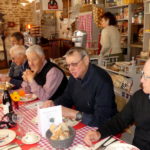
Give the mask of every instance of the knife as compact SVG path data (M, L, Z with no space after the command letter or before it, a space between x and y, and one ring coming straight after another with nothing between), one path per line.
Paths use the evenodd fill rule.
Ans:
M17 145L18 147L18 144L17 143L13 143L2 147L0 147L0 150L5 150Z

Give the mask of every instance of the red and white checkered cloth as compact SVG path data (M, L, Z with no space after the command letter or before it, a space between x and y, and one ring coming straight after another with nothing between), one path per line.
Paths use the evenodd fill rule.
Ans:
M86 15L79 16L77 22L77 29L80 30L86 31L87 35L87 40L86 47L89 48L91 47L92 41L92 14L84 14Z
M23 128L26 133L29 128L31 132L32 131L36 132L39 136L40 134L41 137L41 140L38 142L39 146L45 150L50 150L54 149L49 143L47 139L43 137L41 135L38 128L38 124L37 126L32 120L37 116L37 109L28 109L24 106L26 105L21 105L23 106L20 106L19 110L14 111L17 113L19 113L23 116L23 120L21 124L20 124L22 129ZM83 144L84 146L83 138L88 130L94 129L92 127L86 126L82 128L81 128L77 130L76 129L76 134L75 138L71 147L66 150L70 150L72 146L79 144ZM3 114L1 109L0 114L0 119Z

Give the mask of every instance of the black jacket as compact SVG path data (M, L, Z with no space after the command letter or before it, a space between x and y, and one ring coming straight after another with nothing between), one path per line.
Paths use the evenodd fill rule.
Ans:
M150 100L149 95L144 93L143 90L139 90L133 95L125 107L120 113L113 117L113 119L109 121L105 124L99 127L99 130L102 135L102 138L112 134L114 135L121 132L130 125L134 123L136 127L133 141L133 145L137 146L141 150L150 150Z
M114 94L112 81L110 77L107 72L106 72L102 69L94 65L90 64L87 72L85 76L82 80L73 78L73 76L70 77L69 82L64 94L53 102L57 105L59 105L60 104L64 106L69 107L75 106L77 110L83 112L83 117L82 122L88 125L93 126L98 126L103 123L107 120L111 118L117 111L116 112L115 96Z

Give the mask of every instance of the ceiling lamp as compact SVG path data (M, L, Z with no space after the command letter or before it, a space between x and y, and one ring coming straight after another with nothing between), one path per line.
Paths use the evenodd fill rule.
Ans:
M25 7L28 3L29 2L25 0L21 0L20 3L21 5Z
M31 3L35 0L28 0L29 3Z

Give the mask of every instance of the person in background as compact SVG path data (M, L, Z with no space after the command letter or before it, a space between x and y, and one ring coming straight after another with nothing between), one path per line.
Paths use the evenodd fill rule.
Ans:
M59 97L56 99L52 99L45 102L44 101L43 107L48 107L56 105L62 105L62 112L64 117L73 119L80 120L85 124L91 126L98 126L99 124L103 124L106 120L110 119L117 111L116 108L114 91L113 90L113 84L111 78L106 71L105 71L99 67L90 63L90 60L86 50L82 48L80 48L74 47L76 48L71 48L66 54L66 62L69 70L71 74L71 76L69 79L68 85L63 95ZM75 106L76 110L71 107Z
M125 129L130 125L135 124L136 127L134 135L133 144L133 145L137 146L140 150L150 150L150 58L145 64L143 70L141 80L142 86L143 88L139 90L131 97L129 101L121 112L119 113L110 120L103 125L102 126L100 125L98 130L96 131L89 131L86 135L84 139L85 143L91 146L93 144L91 143L100 139L100 138L104 138L110 135L115 135L121 132Z
M20 67L20 69L21 70L17 71L17 74L14 70L14 67L10 67L9 71L9 75L7 76L2 76L0 79L0 81L7 82L9 82L15 86L14 89L17 89L21 87L21 84L23 80L22 77L24 71L28 68L29 68L27 60L25 53L26 51L25 47L21 45L19 46L20 45L16 45L11 48L9 54L10 52L10 58L11 56L12 63L16 64L15 65Z
M108 12L107 12L103 14L102 19L101 25L103 29L102 28L100 43L102 47L101 51L100 52L100 56L104 57L109 56L116 56L120 57L117 59L121 60L123 59L123 55L122 55L120 42L121 42L120 38L120 34L116 25L117 25L117 22L115 17L112 13Z
M11 44L12 46L17 45L24 45L24 35L20 32L15 32L11 35L10 42L11 40Z
M67 85L68 80L67 79L64 72L55 64L45 59L45 55L43 49L38 45L33 45L26 50L26 54L30 68L23 73L23 77L24 81L22 84L22 86L25 90L25 91L33 93L37 95L40 100L46 100L52 98L56 98L61 95L64 91Z

